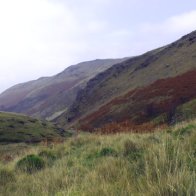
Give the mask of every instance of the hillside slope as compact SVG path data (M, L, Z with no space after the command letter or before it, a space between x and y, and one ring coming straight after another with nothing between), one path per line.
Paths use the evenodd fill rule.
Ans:
M152 84L146 87L133 90L124 95L114 99L102 107L92 114L89 115L80 121L80 126L82 126L87 130L91 130L94 128L102 128L102 132L103 130L112 132L112 125L115 130L114 131L122 131L126 129L126 127L136 129L142 124L149 122L152 124L148 124L145 128L151 129L155 126L165 123L169 124L188 119L196 117L196 69L176 77L158 80ZM190 110L186 112L188 108ZM191 107L188 106L191 104Z
M85 86L89 79L93 77L97 74L105 70L111 66L116 63L121 62L126 59L106 59L104 60L97 60L80 63L76 65L69 67L62 72L54 76L41 78L37 80L17 85L7 90L0 95L0 110L27 114L36 117L46 118L51 119L57 116L64 111L70 106L75 98L78 91Z
M194 91L196 86L195 79L196 59L196 30L175 42L166 46L146 53L140 56L129 59L121 63L116 64L104 72L100 73L88 82L86 88L80 91L75 101L72 105L69 110L56 119L56 121L64 125L69 126L77 124L78 120L84 125L84 119L89 121L86 125L94 128L102 126L102 122L106 123L123 121L129 119L130 122L138 123L138 119L143 116L141 114L149 104L153 104L162 101L162 104L166 104L168 100L167 97L167 92L169 96L173 96L170 106L177 103L181 104L191 100L195 97ZM146 95L149 100L145 102L142 92L146 90L138 90L144 87L148 92L156 90L156 81L161 81L165 79L163 83L158 84L158 91L155 95L151 94ZM127 100L123 103L115 104L115 107L108 111L100 113L103 108L107 108L111 104L112 100L116 100L121 99L121 97L125 96ZM182 90L188 88L190 92L184 92L182 99L184 101L179 101L180 98L169 92L174 90L178 92L179 84L182 84ZM127 97L127 93L133 93L136 91L138 94ZM182 79L178 85L178 76L182 76ZM127 103L132 103L133 107L126 107ZM168 112L169 108L165 107L164 112ZM161 113L158 110L157 115L153 115L154 118ZM133 117L135 115L135 110L138 112L137 117ZM167 83L171 85L167 90ZM184 83L184 76L186 79L187 83ZM177 79L169 81L172 77ZM170 82L174 82L174 88ZM131 101L131 98L136 99L135 101ZM187 77L182 75L188 73ZM92 120L95 115L97 119ZM140 123L144 122L142 117ZM124 105L124 109L122 109L122 105ZM161 97L163 93L165 96Z
M0 143L5 143L32 142L30 143L39 142L45 140L56 140L63 139L63 137L70 135L62 129L61 129L57 127L51 123L45 121L41 121L27 116L10 113L0 112Z

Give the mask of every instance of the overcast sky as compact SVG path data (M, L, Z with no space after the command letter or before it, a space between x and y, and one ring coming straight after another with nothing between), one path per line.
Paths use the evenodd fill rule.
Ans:
M15 84L38 78L42 76L48 76L53 75L61 71L71 64L75 64L83 61L101 58L117 58L138 55L147 51L167 44L196 29L196 0L0 0L0 92Z

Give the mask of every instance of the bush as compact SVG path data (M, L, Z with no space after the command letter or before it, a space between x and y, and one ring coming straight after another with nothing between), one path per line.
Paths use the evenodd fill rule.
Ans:
M140 147L135 143L130 140L126 140L124 144L124 150L123 155L129 157L130 160L134 160L135 161L142 157L143 153L143 149Z
M12 171L7 170L5 169L1 169L0 172L0 186L4 186L8 183L14 181L15 177L15 176Z
M45 167L45 163L43 159L40 157L36 155L31 154L33 155L28 155L22 159L18 161L16 166L17 168L18 169L24 172L30 173L30 174L34 172L38 171L44 168Z
M117 152L113 149L109 147L105 147L107 148L103 148L100 152L99 155L102 156L116 156L117 154Z

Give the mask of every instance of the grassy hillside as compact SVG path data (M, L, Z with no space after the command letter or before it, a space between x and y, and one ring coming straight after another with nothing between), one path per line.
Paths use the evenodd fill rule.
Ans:
M135 57L113 66L104 72L99 74L88 82L87 85L78 95L72 106L59 117L57 121L67 126L74 124L77 124L78 119L83 119L87 116L96 114L102 106L107 106L110 102L125 96L130 92L140 91L141 88L148 89L155 86L151 84L156 84L157 81L168 80L167 86L159 86L164 89L158 89L159 94L153 93L157 95L150 100L143 104L146 108L150 102L156 105L160 101L165 102L162 100L162 93L167 93L163 96L167 98L167 94L172 94L166 91L171 78L175 78L196 69L195 59L196 43L196 30L175 42L166 46L146 53L140 56ZM129 97L131 98L125 102L140 104L143 100L143 96L138 93L137 100L131 99L134 95ZM194 90L196 85L194 78L195 71L189 78L188 88L193 87ZM114 108L114 114L113 109L109 111L109 115L116 117L108 120L112 122L115 118L119 120L118 116L118 109ZM169 89L177 91L180 84L184 85L184 81L182 80L178 85L175 81L175 87ZM135 110L140 111L135 105L133 110L129 107L129 114L133 113L134 115ZM175 96L172 99L175 103L179 101L180 97L179 96L178 101ZM183 102L190 98L183 95L185 98ZM99 121L102 121L101 118L108 118L102 115ZM93 128L96 123L90 123ZM119 116L123 119L123 114ZM151 93L154 89L150 89ZM126 105L124 105L125 109ZM139 116L139 118L143 116Z
M124 95L112 100L112 101L100 108L95 112L80 120L80 127L85 127L86 130L93 130L93 128L102 128L102 131L104 126L108 127L112 124L116 123L127 124L127 126L131 127L143 124L148 122L152 125L168 124L175 123L179 121L196 117L196 109L195 111L196 103L195 101L196 97L196 69L176 77L159 80L148 86L131 91ZM148 128L152 129L152 126ZM109 133L109 127L108 130Z
M71 66L67 68L62 72L58 74L51 77L43 77L37 80L32 81L16 85L7 90L0 95L0 110L27 114L36 117L46 118L51 119L57 116L66 110L72 103L75 98L78 91L85 86L88 81L97 74L105 70L115 64L123 61L126 59L99 59L91 61L84 62Z
M46 121L41 121L37 119L31 118L27 116L16 114L10 113L0 112L0 143L4 143L23 142L40 142L40 141L48 139L49 140L60 139L65 136L69 134L63 130L60 129L53 125L53 124Z
M143 195L148 196L185 195L194 196L196 193L196 135L196 120L191 122L179 124L164 130L158 130L154 133L140 134L123 133L112 135L101 135L81 133L77 136L71 138L62 144L47 146L40 145L36 147L30 146L25 150L26 146L13 146L13 150L18 152L23 149L23 154L19 153L13 160L10 151L12 146L5 147L2 151L0 146L1 159L0 166L0 195L11 196L41 195L56 196L108 196ZM34 156L27 156L40 161L40 167L33 171L21 170L25 159L22 158L34 153Z

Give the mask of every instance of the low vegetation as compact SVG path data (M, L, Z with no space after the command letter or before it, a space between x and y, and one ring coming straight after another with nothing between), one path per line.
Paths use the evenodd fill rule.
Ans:
M20 170L21 171L28 173L30 173L30 174L40 170L44 168L45 167L45 163L43 159L40 156L32 154L33 155L28 155L17 162L16 168Z
M53 124L46 121L43 121L36 119L23 115L11 113L0 112L0 143L17 143L21 142L34 143L39 142L45 140L61 140L65 137L69 136L69 134L63 130L58 128Z
M156 196L175 195L185 195L194 196L196 193L196 121L185 122L164 130L158 130L153 133L138 134L130 133L125 133L105 135L81 133L68 139L64 143L32 146L19 144L18 145L23 153L19 153L14 159L8 160L1 159L0 166L0 195L11 196L43 195L60 196L75 196L79 195L100 196L152 195ZM0 151L0 156L3 157L9 156L11 146L10 144L8 151L4 150ZM17 167L26 168L29 166L35 170L22 170ZM16 150L16 145L13 145L13 149Z

